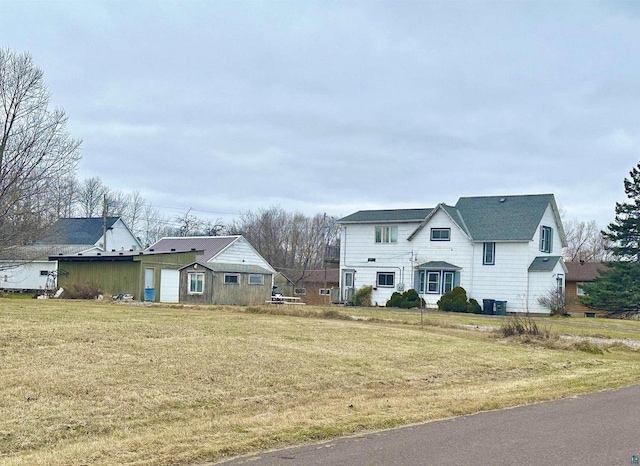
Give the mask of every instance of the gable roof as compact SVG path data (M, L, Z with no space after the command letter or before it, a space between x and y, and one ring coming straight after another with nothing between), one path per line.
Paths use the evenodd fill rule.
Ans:
M60 245L94 245L103 237L103 218L62 218L57 221L39 240L34 243L37 245L51 245L55 244ZM106 229L112 228L115 223L121 218L118 217L106 217Z
M377 223L394 222L398 223L419 222L423 221L431 212L433 208L421 208L417 209L402 209L380 210L362 210L338 220L339 224L352 223Z
M477 197L463 197L458 200L456 207L466 224L470 234L474 241L528 241L532 240L537 231L538 226L547 208L551 204L556 211L554 198L552 194L495 196ZM557 218L558 225L562 225ZM560 237L564 238L563 231Z
M528 269L529 272L549 272L553 271L556 266L561 259L561 256L539 256L534 259L530 265Z
M592 281L598 277L600 271L604 270L608 267L605 263L599 262L566 262L565 264L567 268L566 281L587 282Z
M33 261L48 261L50 256L63 255L71 255L79 253L84 253L91 250L92 246L84 245L43 245L19 246L8 248L1 253L0 260ZM94 247L94 249L101 250L99 249Z
M187 250L192 249L205 251L196 257L196 261L203 264L208 262L219 254L240 238L239 234L232 236L211 236L181 237L166 237L161 239L147 249L148 251L165 252L172 252L172 250Z
M553 194L534 194L530 195L516 195L460 197L454 207L441 202L434 208L360 211L338 220L339 224L360 223L420 222L420 224L408 238L410 242L436 213L442 209L460 229L465 234L473 241L479 242L494 241L531 241L537 232L537 228L550 205L556 221L561 244L566 247L566 238Z

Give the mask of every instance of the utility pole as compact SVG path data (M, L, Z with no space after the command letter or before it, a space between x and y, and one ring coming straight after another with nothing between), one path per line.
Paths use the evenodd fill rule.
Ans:
M103 196L103 230L103 250L106 254L107 250L107 197L105 193Z

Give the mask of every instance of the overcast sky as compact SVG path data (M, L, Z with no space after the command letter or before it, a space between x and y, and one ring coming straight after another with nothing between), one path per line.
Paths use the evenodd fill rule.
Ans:
M0 45L31 54L52 93L54 105L66 109L72 135L83 140L79 178L98 176L113 190L136 190L168 216L192 208L199 217L229 219L244 211L279 206L286 210L344 216L361 209L431 207L442 201L454 205L459 196L552 193L569 218L596 220L601 228L614 219L614 202L626 200L622 181L640 160L640 2L590 1L492 1L400 2L348 1L226 2L204 1L0 1Z

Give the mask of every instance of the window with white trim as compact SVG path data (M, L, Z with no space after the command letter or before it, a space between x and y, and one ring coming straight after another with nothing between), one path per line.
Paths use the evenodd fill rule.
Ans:
M483 265L495 265L495 242L485 242L483 245Z
M553 234L553 228L546 226L541 226L540 235L540 252L550 253L552 252Z
M378 287L393 287L395 284L395 272L377 272L377 280L376 282Z
M188 276L189 294L202 294L204 287L204 273L196 272L198 273L189 273Z
M451 229L449 228L431 228L431 241L450 241L450 237Z
M440 272L427 272L427 293L432 294L440 294Z
M375 226L375 243L397 243L398 231L398 226Z
M260 274L250 274L248 278L248 284L251 285L263 285L264 283L264 275Z
M239 274L232 274L228 273L224 275L224 284L227 285L239 285L240 281L240 277Z
M459 282L459 273L455 271L439 270L420 270L417 277L418 283L415 284L416 289L421 293L434 294L443 294L453 289Z

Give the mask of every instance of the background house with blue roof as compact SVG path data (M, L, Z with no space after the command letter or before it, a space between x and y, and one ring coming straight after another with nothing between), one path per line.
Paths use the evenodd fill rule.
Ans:
M118 251L139 251L143 249L140 243L120 217L108 217L104 218L63 218L54 223L34 244L5 249L0 260L0 289L15 291L41 290L56 287L55 273L58 268L57 261L49 258L64 255L82 254L86 256Z
M474 298L480 302L494 300L504 302L509 312L550 313L538 300L552 292L564 292L566 268L561 257L561 249L566 246L566 238L554 196L549 194L503 196L463 197L453 206L442 203L433 208L359 211L341 219L340 289L342 301L348 301L355 290L368 285L373 286L372 302L384 306L393 292L412 288L418 291L430 307L434 307L442 295L456 286L464 287L469 298Z

